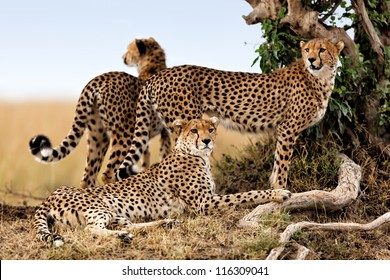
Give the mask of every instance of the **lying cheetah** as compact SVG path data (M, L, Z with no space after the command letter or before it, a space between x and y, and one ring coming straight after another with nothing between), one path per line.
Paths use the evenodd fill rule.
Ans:
M136 175L118 182L92 188L85 188L61 187L52 193L38 208L34 218L34 231L39 239L59 245L63 245L63 239L60 235L51 233L48 223L57 221L71 226L84 225L85 229L99 235L114 235L127 239L131 239L130 231L134 228L155 226L172 222L171 215L187 210L200 214L209 214L214 211L237 205L265 203L271 201L281 202L290 196L290 192L286 190L268 190L254 191L225 195L215 195L215 184L211 175L209 158L214 146L218 121L217 117L213 117L209 120L192 120L188 122L177 120L173 123L174 134L179 135L173 152L159 163ZM146 223L136 224L131 223L136 219L156 220L160 218L166 219ZM121 226L121 229L107 229L114 226Z
M76 112L73 124L68 134L57 147L52 148L49 138L43 135L39 135L32 138L28 144L31 152L37 160L46 163L56 162L64 158L76 148L86 128L88 128L87 137L88 148L86 165L83 177L80 184L81 187L93 186L96 182L97 176L101 168L102 162L107 151L111 139L111 153L107 167L102 176L103 183L112 182L115 177L115 172L123 160L130 146L132 137L134 132L136 103L143 81L159 71L166 69L165 52L153 38L147 39L137 39L129 44L127 53L122 57L126 65L138 67L139 79L124 72L111 72L100 75L91 80L83 90L76 106ZM149 134L153 137L161 132L161 157L165 156L170 152L171 144L169 135L165 129L160 127L157 119L152 119ZM148 167L150 163L150 156L147 146L144 155L144 166Z
M150 136L147 130L151 120L144 112L148 112L151 105L154 110L153 117L157 112L161 119L161 125L170 127L175 119L180 118L186 120L200 118L204 112L212 116L218 116L226 127L245 132L276 134L277 144L274 160L274 165L270 181L273 188L286 188L289 166L293 148L299 134L305 129L321 120L325 113L330 95L334 87L338 57L344 46L342 41L334 44L326 39L314 39L308 42L301 42L301 48L302 58L289 67L280 69L270 74L263 74L232 72L221 71L203 67L187 65L170 68L160 72L147 81L141 94L137 107L137 117L135 135L130 151L117 174L118 179L132 175L131 168L139 159Z

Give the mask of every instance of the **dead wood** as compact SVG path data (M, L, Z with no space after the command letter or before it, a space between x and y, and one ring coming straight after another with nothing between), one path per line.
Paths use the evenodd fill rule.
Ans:
M254 210L239 221L238 226L243 227L256 227L258 223L264 215L279 210L287 211L317 209L322 209L328 211L334 211L339 210L350 204L357 198L359 190L361 175L361 167L355 163L345 155L339 155L343 161L339 170L339 178L338 185L334 190L330 191L314 190L301 193L295 193L286 201L282 203L271 202L271 203L259 205Z
M304 221L289 225L280 236L280 240L279 240L282 245L271 250L270 254L268 255L267 260L276 260L284 250L286 245L294 234L298 231L303 230L313 230L336 231L371 231L390 223L390 212L388 212L371 222L366 224L352 223L326 223L324 224ZM309 251L307 248L301 245L297 245L299 248L297 255L297 259L304 259L307 255Z

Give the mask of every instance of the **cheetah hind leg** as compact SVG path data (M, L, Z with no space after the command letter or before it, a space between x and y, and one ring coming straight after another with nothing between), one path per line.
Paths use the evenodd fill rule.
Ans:
M164 159L166 157L171 153L171 148L172 144L171 137L168 130L164 127L162 131L161 130L160 147L160 161Z
M97 177L102 165L104 158L109 146L110 139L99 116L96 112L94 115L97 121L88 125L87 138L87 145L88 151L87 158L87 162L82 180L80 184L80 188L93 187L97 184Z

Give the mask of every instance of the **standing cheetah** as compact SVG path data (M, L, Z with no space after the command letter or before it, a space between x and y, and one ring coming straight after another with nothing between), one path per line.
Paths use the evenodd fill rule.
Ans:
M123 160L130 146L134 130L136 114L135 113L136 105L143 81L160 71L166 68L165 52L153 38L147 39L137 39L129 44L127 53L122 57L126 65L138 67L139 79L124 72L111 72L100 75L91 80L83 90L77 103L75 117L71 129L58 147L52 148L49 138L43 135L39 135L32 138L28 144L31 152L37 160L46 163L56 162L64 158L76 148L87 127L87 137L88 149L86 166L80 187L93 186L96 182L97 176L111 140L111 153L107 167L102 176L103 183L112 182L115 177L115 172ZM159 121L155 118L151 120L151 126L149 132L151 138L161 133L161 157L165 156L170 152L171 144L168 132L159 125ZM150 156L147 146L144 151L144 166L148 167L150 163Z
M211 116L218 116L226 127L244 132L276 134L277 144L274 160L274 165L270 181L273 188L286 188L290 161L294 145L299 134L305 129L321 120L325 113L330 95L333 89L339 55L345 44L341 41L335 44L326 39L314 39L307 42L300 42L302 58L289 67L279 69L269 74L262 74L221 71L203 67L187 65L170 68L160 72L147 81L141 94L137 107L137 118L134 138L129 152L117 173L118 179L132 175L131 168L139 159L146 146L150 136L147 129L150 125L151 118L143 112L148 112L152 108L160 117L162 126L170 127L175 119L180 118L186 120L200 118L204 112Z
M52 233L49 228L49 223L60 222L66 225L84 225L85 229L99 235L115 235L125 239L131 239L130 231L135 228L156 226L172 222L172 215L187 210L200 214L208 214L214 211L237 205L265 203L271 201L281 202L290 196L290 192L286 190L263 190L224 195L215 195L215 184L211 175L209 157L214 147L218 120L215 116L208 120L192 120L188 122L177 119L173 124L173 131L178 137L173 152L159 163L144 171L121 181L101 186L84 188L61 187L55 191L40 205L35 214L33 227L38 239L53 243L58 246L63 244L63 239L60 235ZM136 219L156 220L162 218L166 219L146 223L136 224L131 223ZM118 225L121 229L108 229Z

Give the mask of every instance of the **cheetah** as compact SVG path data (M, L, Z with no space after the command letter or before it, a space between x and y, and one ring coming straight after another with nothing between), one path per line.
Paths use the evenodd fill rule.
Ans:
M143 113L152 107L154 111L153 115L158 114L161 120L161 125L169 128L175 119L180 118L186 120L199 118L205 113L211 116L218 116L225 127L243 132L256 133L265 133L276 135L277 143L274 159L274 164L270 180L271 186L275 189L286 188L289 166L294 144L298 136L304 129L317 123L323 118L334 84L339 56L344 46L343 42L332 43L327 39L316 38L306 42L300 42L302 58L288 67L279 69L272 73L268 74L233 72L222 71L204 67L188 65L173 67L160 72L147 81L141 94L137 107L137 118L134 139L128 154L117 173L117 178L124 178L132 175L131 168L138 160L149 138L147 128L150 124L150 118Z
M51 163L59 161L64 158L75 149L87 127L87 143L88 147L87 158L84 174L79 187L94 186L111 139L111 150L109 159L106 169L102 175L102 182L111 183L115 177L115 173L128 151L134 131L136 105L143 81L160 71L166 68L165 54L163 50L154 38L136 39L128 45L128 50L123 56L124 63L130 66L137 66L139 74L138 78L123 72L108 72L94 78L84 88L77 103L75 115L72 127L67 135L57 147L52 148L49 138L43 135L39 135L32 138L29 143L30 151L37 160L44 163ZM165 157L170 152L171 144L168 132L159 125L156 118L151 124L149 133L152 138L161 132L161 157ZM145 148L143 167L148 167L150 163L149 149Z
M84 188L61 187L54 191L38 208L34 217L33 228L38 239L52 243L57 246L61 245L65 242L59 234L50 232L49 223L58 222L67 225L75 226L80 225L93 234L107 236L116 236L129 241L132 237L130 231L135 228L147 228L172 223L174 214L188 211L201 215L206 215L225 208L242 205L265 203L271 201L282 202L291 195L289 191L281 189L275 190L263 190L224 195L215 194L215 185L211 173L209 157L213 150L216 137L216 130L219 120L215 116L207 120L194 119L190 121L179 120L173 121L173 133L178 136L173 152L160 162L145 170L135 175L117 182L101 186ZM136 220L149 220L149 222L141 223L131 223Z

